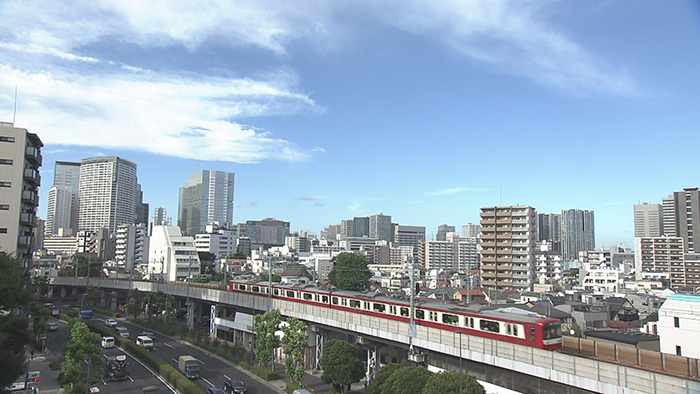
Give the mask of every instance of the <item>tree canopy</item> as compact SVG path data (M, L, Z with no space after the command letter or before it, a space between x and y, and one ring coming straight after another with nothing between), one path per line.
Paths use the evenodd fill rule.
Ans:
M10 314L0 316L0 387L8 386L24 373L25 357L25 348L31 342L32 336L28 326L27 318L22 314ZM18 313L25 307L31 298L31 293L27 289L26 285L25 272L20 261L5 253L0 251L0 309L8 311L14 310Z
M307 325L300 320L293 318L289 318L286 325L281 325L281 329L284 334L280 342L284 345L284 353L286 357L284 361L285 371L294 381L301 383L304 377L305 370L304 365L304 350L308 345L309 335L307 331Z
M73 392L80 393L85 392L85 385L87 378L87 371L84 367L83 363L89 360L90 366L90 381L99 379L102 373L102 364L104 360L102 356L102 350L97 346L100 341L100 335L96 333L91 332L85 323L74 318L71 322L70 332L68 340L61 351L65 357L64 368L65 368L63 384L68 385L72 384Z
M279 346L280 341L276 333L279 329L281 319L280 310L274 309L262 314L255 315L254 320L254 327L256 338L256 342L255 355L262 365L265 365L272 360L272 351Z
M321 360L321 366L323 370L323 374L321 378L324 383L333 385L336 391L340 391L344 392L347 386L352 383L359 382L365 374L361 351L358 347L341 340L330 340L325 343Z
M337 287L343 290L358 291L362 291L369 288L369 280L371 276L371 272L368 268L366 256L358 254L346 252L338 254L334 267L328 275L329 280Z
M439 394L454 393L475 394L486 394L484 387L472 376L454 371L447 372L435 373L430 376L425 385L422 394ZM461 376L461 385L460 382L460 374Z
M381 385L381 394L421 394L429 378L431 377L432 373L422 366L413 366L407 365L399 368L390 375Z

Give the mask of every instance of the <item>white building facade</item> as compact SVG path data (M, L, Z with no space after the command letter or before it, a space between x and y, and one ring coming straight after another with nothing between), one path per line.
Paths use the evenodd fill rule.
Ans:
M205 228L205 232L196 234L195 237L195 243L197 252L208 252L213 254L218 258L225 258L236 253L238 246L238 242L237 229L229 229L221 228L216 224L208 224Z
M130 272L137 266L147 264L148 260L149 242L149 238L147 235L147 228L145 224L141 223L139 224L133 224L121 225L117 228L116 239L116 244L115 259L118 265Z
M147 270L144 274L150 279L160 279L168 281L182 281L189 277L199 277L201 270L201 266L199 258L196 251L194 238L189 236L183 236L179 228L175 226L153 226L152 233L149 243L149 254Z
M658 315L658 323L657 327L660 340L660 352L694 358L700 358L700 341L697 340L700 335L700 295L690 295L672 294L664 303L659 310Z

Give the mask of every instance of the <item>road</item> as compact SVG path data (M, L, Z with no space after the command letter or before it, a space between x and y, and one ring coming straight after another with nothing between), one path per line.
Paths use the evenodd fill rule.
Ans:
M180 342L176 339L156 332L153 351L156 355L177 369L178 357L182 355L193 355L201 364L200 378L192 381L204 391L210 387L217 387L222 388L226 379L238 379L243 381L248 389L247 393L251 394L275 392L270 386L260 381L219 358L188 344ZM119 325L128 328L130 335L130 340L134 341L137 335L146 329L128 322L122 319L117 319ZM93 321L97 323L104 323L104 317L96 315ZM140 379L133 373L131 374L135 381ZM144 387L143 383L139 387Z

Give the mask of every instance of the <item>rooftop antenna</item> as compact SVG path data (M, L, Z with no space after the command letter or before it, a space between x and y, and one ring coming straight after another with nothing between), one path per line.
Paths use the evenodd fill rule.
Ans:
M16 113L17 101L17 84L15 87L14 108L13 111L13 127L15 124Z

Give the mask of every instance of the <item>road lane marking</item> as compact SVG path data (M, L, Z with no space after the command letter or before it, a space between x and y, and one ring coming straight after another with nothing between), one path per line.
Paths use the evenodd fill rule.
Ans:
M175 348L175 347L167 343L164 343L162 344L174 350Z
M224 374L223 373L223 377L227 379L227 380L231 380L231 378Z
M173 358L170 359L177 364L179 363L178 360L177 360Z
M202 380L209 384L212 387L216 386L213 384L205 378L201 376L200 376Z

